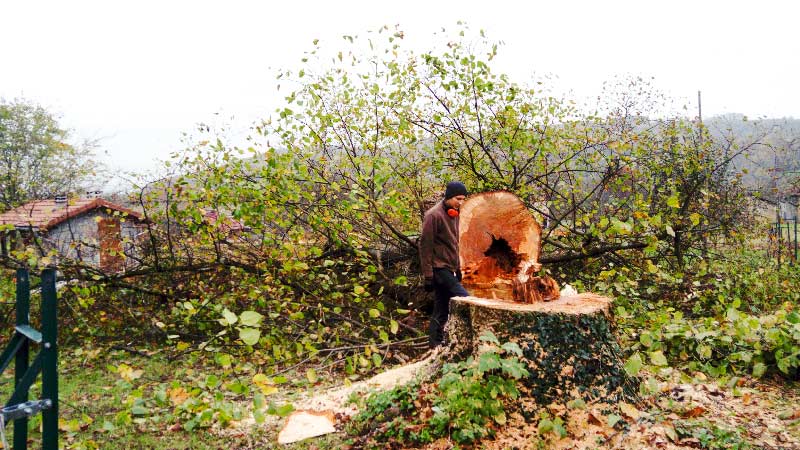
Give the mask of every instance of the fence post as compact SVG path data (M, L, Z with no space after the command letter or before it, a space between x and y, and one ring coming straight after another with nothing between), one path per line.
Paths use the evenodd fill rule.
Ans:
M56 273L55 269L49 268L42 271L42 350L43 363L42 368L42 398L52 400L52 406L42 412L42 425L43 441L42 446L44 450L58 450L58 411L59 407L58 390L57 359L57 310Z
M17 326L28 326L30 323L30 284L29 273L27 269L18 269L16 272L16 317L15 322ZM21 345L15 356L15 386L17 386L28 370L30 341L27 339L22 339ZM13 446L14 450L23 450L27 448L27 429L28 421L27 416L14 421ZM27 390L22 398L22 402L29 401Z
M778 216L777 225L778 236L777 243L777 255L778 267L780 270L781 262L781 249L782 243L781 245L782 237L782 230L781 217L779 212Z

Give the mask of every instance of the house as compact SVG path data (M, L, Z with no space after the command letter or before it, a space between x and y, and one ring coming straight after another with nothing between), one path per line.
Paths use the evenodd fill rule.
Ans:
M0 254L7 256L12 249L33 244L41 246L44 251L48 252L55 249L60 257L91 265L108 272L119 272L125 270L127 265L125 255L130 255L138 238L147 222L140 213L100 198L69 198L61 196L54 199L33 201L12 210L0 214Z

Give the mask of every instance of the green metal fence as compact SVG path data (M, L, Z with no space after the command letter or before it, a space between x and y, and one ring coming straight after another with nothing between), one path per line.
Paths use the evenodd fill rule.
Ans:
M8 367L13 359L15 363L15 390L0 412L0 436L3 442L3 448L8 448L5 436L5 426L10 421L14 420L13 450L27 449L28 417L42 412L42 449L47 450L58 450L58 386L57 363L57 308L56 269L46 269L41 274L41 332L31 327L30 320L30 274L26 269L19 269L16 274L16 324L13 336L0 357L0 375ZM42 399L29 400L29 391L40 372L42 376ZM29 357L32 343L38 345L39 351L31 363Z
M785 262L791 265L795 264L800 254L798 250L798 221L790 219L788 220L783 220L773 223L770 232L770 248L769 250L770 256L777 258L779 264Z

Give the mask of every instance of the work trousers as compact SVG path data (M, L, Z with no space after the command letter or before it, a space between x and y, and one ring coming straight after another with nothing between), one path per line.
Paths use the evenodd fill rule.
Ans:
M469 296L467 292L460 282L457 275L448 269L434 269L434 289L435 295L434 304L429 327L429 343L431 347L442 345L444 340L443 330L449 316L450 298L455 297Z

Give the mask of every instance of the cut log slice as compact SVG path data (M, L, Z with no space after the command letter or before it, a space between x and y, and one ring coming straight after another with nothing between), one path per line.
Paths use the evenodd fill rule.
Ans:
M600 399L604 401L635 401L639 383L624 372L620 348L614 335L610 318L610 299L589 293L561 297L555 301L527 304L473 297L455 297L450 302L450 317L447 324L448 351L457 361L478 354L483 343L478 337L485 331L491 331L501 342L516 342L523 351L522 360L530 374L521 381L528 395L539 405L545 405L554 401L565 402L573 398L582 398L587 401Z
M542 268L539 263L541 227L521 200L510 192L498 191L475 194L467 199L460 211L460 255L463 278L462 282L472 295L490 299L513 300L526 303L558 299L558 284L551 278L534 276Z

